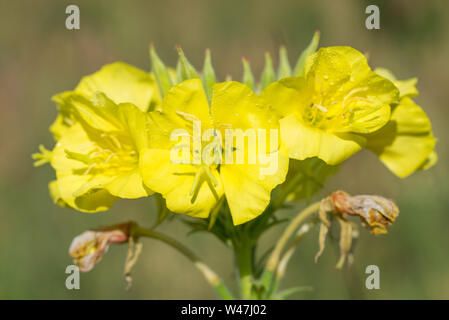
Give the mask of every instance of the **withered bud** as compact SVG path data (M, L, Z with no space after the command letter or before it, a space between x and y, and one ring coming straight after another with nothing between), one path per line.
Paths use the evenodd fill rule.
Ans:
M368 227L372 234L382 234L387 233L387 227L393 223L399 214L399 210L393 201L380 196L372 195L363 195L351 196L347 193L343 191L335 191L327 198L335 211L343 215L355 215L359 216L364 226Z
M128 242L129 238L131 222L115 225L86 231L73 239L69 251L70 256L73 257L81 272L88 272L99 262L108 249L110 244L117 243L123 243Z

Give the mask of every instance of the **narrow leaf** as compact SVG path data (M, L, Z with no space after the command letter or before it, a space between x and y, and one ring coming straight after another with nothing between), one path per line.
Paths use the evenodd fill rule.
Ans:
M299 287L294 287L287 289L283 290L275 295L274 299L279 300L280 300L284 299L293 294L296 293L300 292L313 291L313 288L309 286L297 286Z
M158 216L156 221L152 228L154 228L161 224L167 217L169 212L168 208L166 206L166 202L164 198L159 194L154 194L153 196L156 202L157 212Z
M319 43L320 35L320 31L316 30L311 41L307 47L301 54L297 61L294 71L294 76L303 76L304 74L304 67L307 57L316 51L318 47Z

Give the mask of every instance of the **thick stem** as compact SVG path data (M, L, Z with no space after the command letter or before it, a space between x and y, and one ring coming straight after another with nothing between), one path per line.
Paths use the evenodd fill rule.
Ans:
M215 272L212 270L205 264L204 264L198 256L188 248L176 240L168 236L153 230L143 228L135 224L132 231L132 236L137 238L142 237L147 237L159 240L169 245L177 250L190 260L199 270L203 275L208 283L213 287L216 292L222 299L226 300L230 300L234 299L233 295L230 292L222 282Z
M242 244L237 246L235 244L234 248L239 275L240 282L241 296L242 299L250 299L251 297L253 281L253 272L252 268L253 262L252 260L253 256L252 249L252 245L246 244Z

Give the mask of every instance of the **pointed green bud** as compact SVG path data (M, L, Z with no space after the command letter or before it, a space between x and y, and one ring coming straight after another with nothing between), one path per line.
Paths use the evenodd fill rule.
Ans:
M190 79L196 78L200 78L196 70L188 60L185 55L181 47L177 46L176 48L178 52L179 56L180 74L178 74L178 80L182 80L180 82ZM179 79L179 75L180 77L182 79Z
M232 81L232 75L231 74L227 74L225 78L225 81Z
M267 51L265 54L265 67L262 72L262 76L260 78L260 89L261 91L265 88L271 83L274 82L275 78L274 70L273 65L273 60L271 60L271 56Z
M211 58L210 49L206 49L202 77L201 77L207 96L209 103L211 102L212 88L216 81L215 71L214 70L212 65Z
M154 47L152 43L149 48L152 67L152 72L153 72L161 94L163 98L170 88L171 88L172 84L167 67L165 65L162 61L158 56Z
M308 56L315 52L317 50L319 43L320 35L320 31L316 30L311 41L307 47L301 54L297 61L294 71L294 76L303 76L304 74L305 69L304 71L305 62Z
M285 46L281 46L279 52L279 65L278 69L277 78L278 80L286 77L290 77L292 73L292 70L289 63L287 50Z
M251 70L250 64L248 59L244 58L242 58L243 68L243 77L242 82L248 86L253 90L255 89L255 80L253 74Z

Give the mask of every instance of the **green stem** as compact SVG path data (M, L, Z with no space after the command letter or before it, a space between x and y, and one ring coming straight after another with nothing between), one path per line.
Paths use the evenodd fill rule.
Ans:
M241 294L241 299L251 299L253 281L252 258L252 245L244 244L237 246L235 245L234 247L239 274Z
M318 211L320 206L320 202L316 202L303 210L292 220L279 239L267 262L266 268L262 276L261 282L264 287L268 289L268 297L269 299L274 292L273 289L276 285L277 278L275 279L276 274L276 270L279 264L279 260L283 249L291 237L296 231L301 224L309 217L317 211Z
M176 240L164 234L157 232L153 230L143 228L135 224L132 230L132 236L137 238L142 237L146 237L156 239L161 241L169 245L180 252L192 262L199 270L203 275L208 283L211 285L218 295L221 298L225 300L233 300L234 298L232 294L223 283L215 272L208 266L204 263L201 260L196 254L182 244Z
M281 236L268 260L267 265L267 269L274 271L278 264L280 256L284 247L290 238L296 231L302 222L317 211L318 211L320 206L320 202L316 202L303 210L294 218Z

